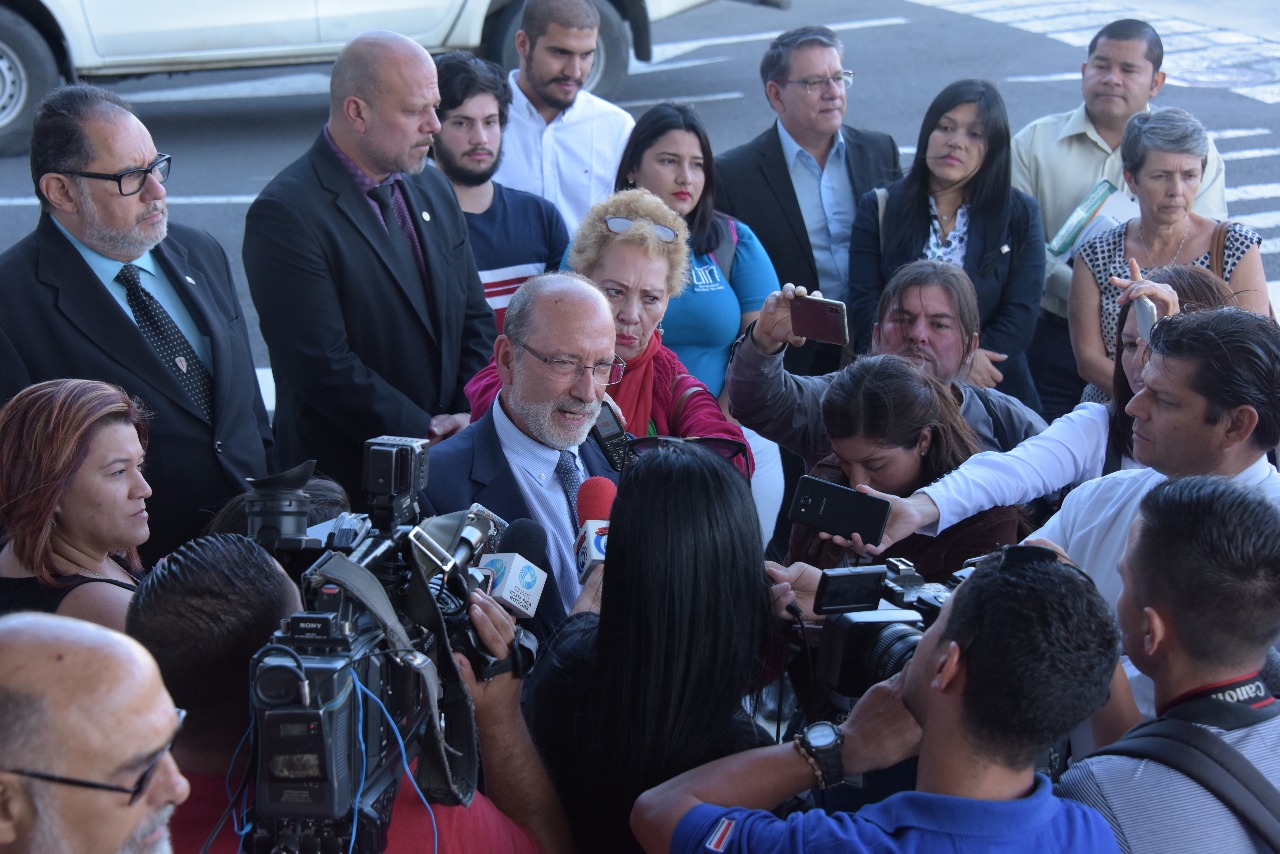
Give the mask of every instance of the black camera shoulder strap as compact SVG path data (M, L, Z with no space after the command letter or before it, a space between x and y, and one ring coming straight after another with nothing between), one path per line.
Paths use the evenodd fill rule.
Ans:
M1280 703L1271 701L1256 707L1249 701L1255 697L1270 698L1269 694L1255 675L1234 684L1200 692L1166 711L1163 716L1135 726L1119 740L1095 752L1091 756L1114 755L1153 760L1174 769L1201 785L1235 813L1238 818L1261 836L1273 850L1280 851L1280 791L1245 757L1216 734L1193 721L1231 730L1263 722L1280 714Z

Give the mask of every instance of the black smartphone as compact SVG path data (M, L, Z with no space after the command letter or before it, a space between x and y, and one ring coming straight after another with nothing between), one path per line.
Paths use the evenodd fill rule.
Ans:
M816 614L828 614L872 610L878 607L887 572L885 565L865 567L850 567L824 570L820 576L812 611Z
M827 533L848 537L852 533L858 533L865 544L878 544L882 538L891 507L890 501L864 494L852 489L809 476L803 476L799 482L790 509L790 518L792 522L816 528Z
M844 346L848 344L849 338L845 304L840 301L808 296L799 296L790 302L791 325L793 333L811 340Z
M602 449L612 468L620 473L628 452L626 444L629 437L612 407L606 402L602 402L599 414L595 423L591 429L591 433Z

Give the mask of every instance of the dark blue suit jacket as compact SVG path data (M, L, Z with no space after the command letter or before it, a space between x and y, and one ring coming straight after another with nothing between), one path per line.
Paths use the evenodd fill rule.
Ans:
M468 508L476 502L510 522L520 518L530 518L530 511L504 453L496 431L492 406L481 418L459 433L431 449L429 455L428 484L422 495L423 511L427 516L444 514ZM554 576L548 573L549 577L534 617L522 623L543 643L567 616ZM579 453L589 476L604 476L616 482L617 476L594 439L590 438L579 447Z
M775 122L752 141L717 156L716 208L742 221L752 229L768 253L780 281L813 289L817 282L817 266ZM855 202L862 193L889 183L902 175L896 143L887 134L856 129L846 125L841 128L846 147L845 162ZM783 361L788 371L801 374L820 374L838 368L840 347L811 342L804 347L787 347Z

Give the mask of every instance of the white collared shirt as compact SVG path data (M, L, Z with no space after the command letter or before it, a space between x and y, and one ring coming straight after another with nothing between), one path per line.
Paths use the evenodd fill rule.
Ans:
M560 112L550 123L546 122L517 84L519 70L512 70L509 79L513 97L507 126L503 131L501 164L493 179L506 186L540 195L555 205L565 220L571 238L593 204L611 194L622 153L634 124L634 119L624 110L586 91L580 91L569 108Z
M1146 493L1167 479L1165 475L1149 468L1116 472L1083 484L1068 494L1061 509L1031 537L1045 538L1061 546L1074 562L1094 580L1101 595L1113 611L1123 584L1116 568L1125 550L1130 526ZM1280 508L1280 472L1263 456L1229 480L1258 490L1259 496Z

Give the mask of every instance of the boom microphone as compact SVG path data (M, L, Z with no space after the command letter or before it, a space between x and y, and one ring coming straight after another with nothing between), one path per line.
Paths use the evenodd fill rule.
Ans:
M503 534L497 551L484 557L479 566L480 570L491 574L489 593L500 603L507 607L519 618L534 617L547 579L547 572L543 568L547 563L547 536L542 526L530 519L517 519L510 524Z
M577 494L577 507L580 530L575 546L579 583L585 583L591 572L604 563L609 529L609 519L613 502L618 491L614 482L603 476L593 476L583 482Z

